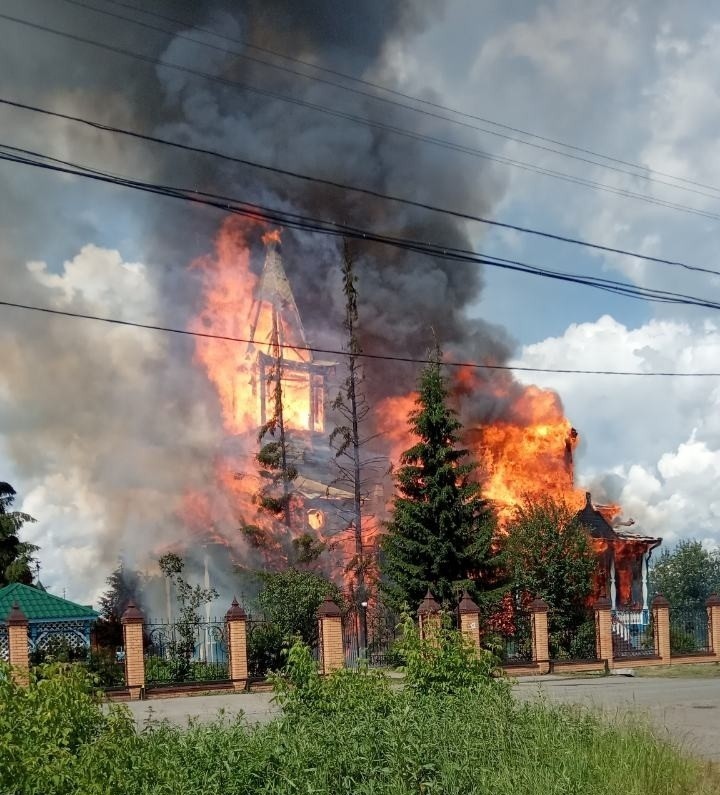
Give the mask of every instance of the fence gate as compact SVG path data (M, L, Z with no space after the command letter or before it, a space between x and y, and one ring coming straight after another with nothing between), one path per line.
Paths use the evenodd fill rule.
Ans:
M393 611L381 604L370 604L366 607L354 604L343 616L343 639L346 665L353 668L363 659L370 667L382 667L396 664L396 655L393 649L399 634L399 616Z

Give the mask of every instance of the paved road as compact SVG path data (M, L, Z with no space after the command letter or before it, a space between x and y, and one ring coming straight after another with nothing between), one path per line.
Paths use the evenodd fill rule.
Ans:
M660 734L670 738L688 753L720 761L720 679L641 678L621 677L578 679L548 677L542 679L530 678L519 682L514 689L520 698L535 698L542 693L549 701L581 704L600 709L612 715L618 712L633 711L648 715ZM220 709L230 718L242 711L251 722L264 722L278 712L268 693L235 694L222 693L215 695L153 700L129 704L139 726L150 716L160 720L165 719L179 725L186 725L189 718L206 721L216 718Z
M600 709L611 716L619 712L633 712L647 715L660 735L670 739L688 753L720 762L720 678L664 678L605 677L590 679L549 679L539 683L526 680L515 686L516 693L522 698L534 698L541 692L549 701L581 704Z

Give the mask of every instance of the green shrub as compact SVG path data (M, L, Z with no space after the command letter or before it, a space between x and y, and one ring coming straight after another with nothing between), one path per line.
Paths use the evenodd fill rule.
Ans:
M423 638L411 618L406 616L402 626L402 636L397 646L404 662L405 687L417 693L429 693L433 692L454 693L462 690L492 687L507 692L507 683L496 676L500 673L497 656L486 650L477 650L462 633L450 628L444 618L437 627L428 627L427 637Z
M277 698L284 708L283 716L262 727L252 727L239 720L178 728L162 723L150 723L137 733L126 708L113 704L105 713L94 694L89 677L76 667L56 667L25 690L11 683L7 667L0 671L0 792L15 795L163 795L188 792L193 795L322 793L326 795L465 795L470 792L497 795L691 795L718 793L718 779L709 768L682 757L640 724L610 725L585 709L514 702L504 682L491 679L482 657L471 678L457 672L456 659L467 651L460 638L448 636L439 649L427 650L425 641L411 638L410 687L394 689L377 671L343 672L321 677L306 645L294 644L289 651L286 668L275 679ZM425 669L431 659L443 667L443 676L431 676Z
M280 627L271 622L258 622L248 627L247 643L248 665L250 676L254 678L264 678L270 671L278 671L282 668L284 660L283 656L288 644Z
M672 654L691 654L698 651L698 644L693 634L678 627L671 624L670 631L670 646Z

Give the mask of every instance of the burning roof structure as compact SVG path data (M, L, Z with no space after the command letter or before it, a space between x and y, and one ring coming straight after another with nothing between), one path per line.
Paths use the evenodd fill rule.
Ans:
M646 624L649 620L649 606L648 571L650 558L654 549L661 544L662 539L626 529L628 523L620 523L618 519L620 510L618 506L593 505L591 493L587 492L584 506L576 515L588 531L599 563L596 574L594 598L605 597L610 598L612 609L638 614L632 624Z

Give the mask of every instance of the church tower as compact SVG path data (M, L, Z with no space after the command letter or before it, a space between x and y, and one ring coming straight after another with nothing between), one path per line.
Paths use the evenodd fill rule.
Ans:
M257 426L263 426L272 414L271 393L274 375L279 371L283 398L283 413L286 426L294 432L326 435L325 420L325 405L328 377L336 362L317 360L309 349L301 318L282 262L279 235L278 231L265 234L266 257L253 302L247 357L254 357L253 390L257 400Z

